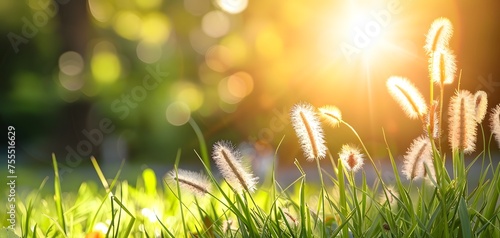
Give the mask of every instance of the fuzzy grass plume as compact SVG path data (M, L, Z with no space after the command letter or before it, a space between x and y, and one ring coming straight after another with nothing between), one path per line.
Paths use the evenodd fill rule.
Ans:
M420 136L413 141L404 157L404 163L402 172L406 176L408 180L413 180L421 178L427 178L429 174L434 178L434 167L432 159L432 147L429 139L425 136Z
M392 76L387 80L386 85L391 95L402 108L409 118L414 119L419 118L423 118L427 111L427 106L424 99L422 95L414 85L410 81L405 78L397 76Z
M344 165L347 169L348 171L357 172L363 166L364 162L363 154L361 153L359 149L354 146L346 144L344 144L341 149L341 152L339 153L339 157Z
M476 119L474 101L473 95L468 90L462 90L458 92L451 98L449 106L449 141L452 149L462 151L465 153L470 153L475 150L476 134Z
M430 28L426 37L426 43L424 48L429 55L433 53L439 49L448 48L449 41L453 33L453 28L451 23L449 19L441 17L437 19L432 23Z
M178 182L180 187L184 190L193 194L201 197L209 193L211 189L211 184L206 176L196 172L178 169L176 174L175 169L167 173L168 180L174 182L172 183Z
M337 107L329 105L328 105L318 108L320 117L330 125L333 127L337 127L340 123L342 120L342 116L341 112Z
M487 112L487 107L488 103L487 100L487 96L486 92L479 90L474 95L475 115L475 119L477 123L481 123L484 119Z
M455 57L451 50L447 48L440 48L433 52L430 58L429 67L430 76L432 81L439 85L452 84L454 80L456 69Z
M500 147L500 104L499 104L494 108L492 110L490 116L490 126L492 133L494 136L497 142L499 147Z
M304 155L309 162L315 159L321 159L325 157L327 148L326 149L323 131L319 120L313 106L307 103L301 103L294 106L291 111L291 119L293 127L300 142Z
M259 179L251 173L246 170L243 165L240 153L234 149L230 142L220 141L214 144L212 157L221 173L226 180L233 188L237 193L241 194L245 191L252 192L256 190L256 185Z

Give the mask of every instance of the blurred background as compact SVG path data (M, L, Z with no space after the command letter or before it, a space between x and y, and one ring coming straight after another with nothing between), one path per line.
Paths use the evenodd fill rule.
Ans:
M92 154L103 164L116 164L123 160L132 165L156 165L171 168L178 150L182 151L181 166L200 166L194 150L199 151L199 144L189 121L196 122L203 132L209 148L218 140L230 140L250 157L257 173L267 169L279 143L283 139L277 153L280 168L294 168L293 159L304 160L288 118L289 110L297 102L308 102L318 107L329 104L339 107L345 120L357 129L373 156L383 162L387 154L381 130L385 131L390 147L396 155L404 154L411 141L422 133L420 121L408 119L386 90L385 81L391 75L407 76L429 100L428 60L423 49L426 34L432 21L439 17L449 17L455 28L449 47L456 53L458 70L462 72L460 88L472 91L483 90L489 94L489 108L500 102L500 18L498 1L422 1L400 0L370 1L329 1L167 0L24 0L1 0L0 5L0 89L1 127L14 126L16 130L17 164L25 169L51 167L51 154L55 153L62 169L71 172L87 166ZM329 151L335 155L344 143L359 143L346 127L325 129ZM456 79L445 91L445 106L459 83Z

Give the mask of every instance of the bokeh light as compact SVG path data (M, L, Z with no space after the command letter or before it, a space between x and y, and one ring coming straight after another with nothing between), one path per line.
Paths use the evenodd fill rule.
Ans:
M241 101L245 97L252 92L253 88L253 81L252 76L245 72L238 72L234 74L221 80L218 85L218 91L220 99L224 102L228 104L235 104Z
M91 68L92 74L94 78L97 82L104 83L112 83L116 81L119 77L121 73L121 64L119 59L116 53L116 49L111 43L104 41L97 43L94 49L93 54L91 60Z
M202 21L201 23L203 32L209 36L214 38L218 38L227 34L230 28L230 21L226 14L224 12L215 10L217 11L213 11L209 12L203 16Z
M122 11L117 14L113 27L117 34L127 39L132 40L136 40L140 36L141 30L141 19L135 12L129 11Z
M217 46L213 46L208 49L205 55L205 60L208 67L217 72L224 72L226 71L233 66L234 60L233 62L233 57L232 53L227 47L219 45L215 45Z
M220 8L227 12L231 14L236 14L240 13L246 9L248 4L248 0L216 0L216 1Z
M166 118L169 123L176 126L180 126L183 125L188 122L191 116L191 111L189 107L184 102L176 101L168 105L166 112Z
M162 46L159 44L154 43L150 43L146 41L142 41L140 42L139 42L136 48L136 52L137 56L141 61L145 63L150 64L157 62L161 57L163 52L162 51Z
M229 93L233 95L234 97L243 98L250 94L252 92L253 88L253 79L249 73L243 72L240 71L230 76L229 77L227 81L227 85Z
M153 12L148 14L143 18L141 32L141 36L143 40L149 43L162 43L166 41L169 37L171 29L171 25L170 21L166 15L157 12Z
M170 94L174 100L185 103L191 111L196 111L202 106L204 101L204 97L202 89L197 85L193 83L181 81L175 84L171 87Z
M89 9L92 16L98 21L102 23L108 22L112 17L114 13L114 7L109 1L95 0L89 0L88 3Z
M78 53L73 51L69 51L64 53L59 57L59 70L63 73L69 76L74 76L79 74L83 71L84 63L83 57Z
M81 75L84 69L84 62L83 58L79 53L72 51L68 51L60 55L58 63L59 67L58 79L61 86L65 89L72 92L80 90L85 84L83 77ZM75 95L70 95L63 92L58 92L65 101L73 101L79 98Z
M60 72L58 76L59 81L61 85L62 86L66 89L70 91L77 91L81 89L84 85L85 82L84 81L82 77L77 75L78 76L71 76L66 74L62 72Z

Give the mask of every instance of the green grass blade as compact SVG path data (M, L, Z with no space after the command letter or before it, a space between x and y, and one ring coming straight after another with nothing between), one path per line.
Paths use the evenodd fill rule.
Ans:
M67 235L66 230L66 223L64 215L64 211L63 207L62 202L61 188L60 179L57 161L55 155L56 154L52 154L52 159L55 176L54 179L54 190L55 188L54 200L56 207L58 217L58 221L63 230L63 232L65 236Z
M307 212L307 208L305 202L305 173L301 167L297 160L295 160L295 164L298 168L302 175L299 188L299 199L300 219L300 237L307 237L308 227L306 216Z
M175 237L163 223L159 217L157 216L156 215L157 221L158 221L160 225L163 229L170 237L175 238Z
M30 219L32 215L33 206L32 201L30 201L26 210L26 215L24 225L24 229L22 229L22 237L28 237L29 233L29 227Z
M347 217L349 214L346 196L345 180L344 175L344 169L341 160L338 160L337 170L337 178L339 185L339 193L340 207L341 213L343 217ZM347 225L342 227L342 236L344 237L348 237L349 235L348 227ZM343 223L347 224L348 220L344 220Z
M155 172L152 169L148 168L146 170L145 168L142 174L142 178L143 180L146 193L148 195L152 197L156 195L157 195L157 181Z
M106 195L104 199L102 199L102 200L99 207L98 208L95 212L87 228L87 233L90 233L94 227L95 223L102 208L105 204L107 200L107 199L112 193L111 191L118 180L125 162L123 160L117 173L112 181L111 185L108 184L103 173L98 164L96 159L93 156L90 158L94 168L102 184L106 191Z
M187 228L186 224L185 219L183 208L182 200L181 196L182 196L180 187L178 179L175 179L178 199L179 202L180 214L182 220L183 230L184 237L187 237ZM177 152L177 153L174 165L175 174L176 178L178 178L178 164L180 160L181 155L181 151L180 148Z
M125 211L130 217L131 220L129 221L127 226L125 230L122 234L124 234L123 238L124 237L129 237L136 219L133 215L116 196L113 196L112 198L114 202L115 202L120 206L121 210Z
M464 198L462 197L461 196L459 203L458 213L459 215L462 233L463 237L472 237L472 231L466 203Z
M195 121L191 118L189 119L189 123L193 129L197 137L198 141L200 145L200 149L201 157L204 162L208 168L209 169L211 169L210 163L210 159L208 155L208 152L205 140L203 134L201 130Z

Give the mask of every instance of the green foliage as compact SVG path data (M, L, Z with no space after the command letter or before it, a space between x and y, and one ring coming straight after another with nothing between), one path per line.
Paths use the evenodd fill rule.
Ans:
M12 229L4 228L0 228L0 237L9 238L18 238L20 237L16 235Z
M353 173L347 171L341 162L333 164L334 174L320 170L333 185L307 183L306 174L298 161L294 162L302 175L285 189L275 181L253 193L235 194L228 183L216 179L210 170L205 170L216 189L205 197L196 197L166 183L157 191L156 176L152 170L146 168L139 178L136 187L130 186L127 181L121 181L115 176L110 187L96 162L95 169L102 178L104 190L89 182L83 182L76 194L60 191L55 158L55 195L40 198L36 190L25 197L19 208L24 225L21 233L23 237L82 237L89 234L97 234L101 237L235 237L330 237L334 236L353 237L495 237L500 235L499 204L498 206L500 167L490 163L490 155L480 156L470 163L484 163L479 182L472 190L467 178L471 164L466 165L460 152L453 155L453 176L449 175L443 163L436 163L437 181L405 184L400 177L394 158L388 149L396 183L390 186L383 179L370 186L363 173L360 185L355 181ZM331 162L337 161L330 155ZM493 178L487 179L488 172Z

